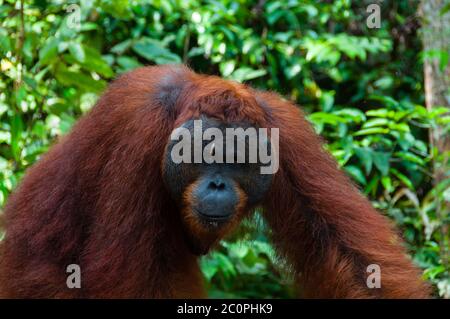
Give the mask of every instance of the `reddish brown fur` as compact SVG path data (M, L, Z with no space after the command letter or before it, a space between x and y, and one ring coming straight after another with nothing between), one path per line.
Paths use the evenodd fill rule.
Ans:
M291 263L306 297L369 298L428 297L428 287L419 279L419 271L412 265L387 219L373 209L369 201L363 197L322 148L321 142L297 108L274 94L255 91L245 86L215 77L198 75L183 67L164 66L141 68L122 76L112 84L93 110L76 125L71 133L62 140L29 171L20 186L10 198L5 211L7 233L0 250L0 292L3 297L41 298L106 297L204 297L197 258L186 242L182 218L161 182L161 165L165 147L171 130L186 120L204 114L226 122L247 121L260 127L280 127L280 167L264 205L264 212L273 233L273 240L280 253ZM65 267L72 263L80 264L82 272L82 289L67 289ZM380 264L382 273L382 289L368 289L365 284L367 264Z

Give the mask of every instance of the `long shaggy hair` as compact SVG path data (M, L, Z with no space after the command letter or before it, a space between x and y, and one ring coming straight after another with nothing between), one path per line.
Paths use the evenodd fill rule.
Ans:
M0 249L0 293L2 297L39 298L110 298L201 297L205 295L196 255L186 242L186 230L182 224L183 215L173 203L162 181L161 165L166 145L172 130L184 121L204 115L226 122L248 122L263 127L280 128L279 160L280 168L274 177L269 193L262 204L265 218L271 228L276 249L292 266L304 297L349 298L420 298L429 296L429 289L406 254L399 238L388 220L375 210L338 168L331 156L323 150L322 143L297 107L273 93L263 92L216 77L196 74L184 66L159 66L136 69L113 82L92 110L36 164L28 171L20 186L10 198L5 209L6 236ZM81 266L81 289L68 289L66 268L70 263ZM367 268L372 263L381 267L381 289L369 289L366 284Z

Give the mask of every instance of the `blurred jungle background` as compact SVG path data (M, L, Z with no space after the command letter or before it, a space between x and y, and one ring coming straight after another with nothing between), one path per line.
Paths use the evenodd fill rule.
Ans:
M422 268L424 278L432 283L436 297L450 298L449 240L449 215L450 185L448 161L449 147L450 63L450 0L399 0L395 1L307 0L216 0L116 0L50 1L0 0L0 208L4 204L28 168L61 136L67 133L78 118L90 110L106 85L118 75L143 65L174 63L186 63L196 71L220 76L278 92L303 107L315 128L328 142L327 148L378 209L398 226L415 263ZM285 265L275 255L263 220L257 214L254 219L246 221L235 235L222 242L218 250L201 259L201 264L210 297L276 298L293 297L294 290Z

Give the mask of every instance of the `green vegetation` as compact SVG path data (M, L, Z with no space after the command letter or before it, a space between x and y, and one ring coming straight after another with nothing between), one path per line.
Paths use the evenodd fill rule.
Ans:
M391 218L401 230L414 260L424 271L424 277L434 284L436 296L450 297L448 210L450 198L450 182L446 153L429 144L429 136L438 126L442 135L449 134L448 107L424 107L423 61L427 58L438 58L443 69L448 65L449 52L422 52L417 1L385 1L381 8L381 28L367 28L367 1L334 0L330 1L298 0L281 1L219 0L138 0L126 1L82 0L71 14L66 1L32 1L0 0L0 208L24 173L54 141L69 130L78 117L89 111L109 81L119 74L143 65L174 63L186 63L196 71L245 82L259 88L277 91L302 106L316 129L329 143L327 147L343 168L372 200L374 205ZM262 220L257 216L245 223L232 238L221 243L219 249L201 260L211 297L292 297L294 289L285 268L275 256ZM437 166L448 174L437 182L432 178Z

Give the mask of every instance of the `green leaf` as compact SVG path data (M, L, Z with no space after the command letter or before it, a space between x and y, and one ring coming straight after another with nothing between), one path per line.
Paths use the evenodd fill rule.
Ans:
M86 56L83 48L81 44L74 42L70 42L68 48L71 55L79 62L83 63L85 60Z
M384 176L381 178L381 182L384 188L390 193L393 191L392 181L390 177L388 176Z
M130 4L127 0L117 0L113 1L100 1L100 5L103 10L108 13L112 15L112 17L119 19L129 19L133 16Z
M122 56L117 58L117 62L124 72L129 71L138 67L142 66L142 64L140 63L135 59L131 57L126 56Z
M92 72L92 71L97 73L107 78L113 77L114 73L108 64L97 50L88 46L82 46L85 53L85 60L83 64L82 64L84 68L88 71Z
M360 130L353 134L353 136L371 135L378 134L385 134L389 133L389 129L385 128L382 128L377 127L373 128L369 128Z
M388 126L390 128L388 129L394 130L400 132L406 133L410 131L408 124L404 123L396 123L390 122Z
M8 32L6 29L2 28L0 28L0 53L5 54L12 49L11 43Z
M440 16L444 16L446 13L450 12L450 3L446 3L448 4L445 4L443 8L442 8L440 12Z
M294 64L285 68L285 73L288 79L292 79L293 78L300 73L301 69L302 69L300 64ZM326 99L325 103L330 103L331 101L331 107L333 101L331 100L329 96L325 96ZM328 109L323 109L326 110L330 110ZM331 97L332 99L332 96Z
M8 167L9 165L8 161L4 158L0 156L0 172L1 172L5 171Z
M353 179L354 179L358 182L363 185L367 185L367 181L363 173L359 167L351 165L349 165L344 167L345 171L347 171Z
M217 263L206 258L202 258L201 261L201 268L204 275L208 280L211 280L218 271L219 269L219 267Z
M40 120L38 122L37 120L32 129L32 134L36 135L38 138L42 139L46 138L47 134L44 122Z
M227 77L234 71L236 62L232 60L229 61L223 62L219 65L222 76Z
M346 108L332 112L335 114L340 116L352 118L350 119L356 123L359 123L366 120L366 116L365 115L361 110L352 108Z
M369 128L377 126L384 126L388 124L389 122L389 120L384 118L378 118L374 119L371 119L364 123L362 127L365 128Z
M375 175L368 183L364 191L365 194L370 194L373 196L375 196L377 191L378 185L380 179L379 175Z
M366 114L367 116L382 117L388 117L389 113L389 110L382 108L384 109L379 109L371 110L367 111Z
M171 52L166 48L165 48L161 42L153 39L147 38L142 38L134 44L132 48L138 54L142 57L150 61L160 64L181 63L181 60L179 56Z
M58 39L54 37L50 37L39 52L39 61L41 65L46 65L53 61L58 55L58 46L60 43L59 39Z
M450 187L449 187L445 189L442 194L443 196L444 201L449 202L450 202Z
M311 121L318 124L322 123L327 124L336 125L340 123L346 123L347 119L345 118L332 113L320 112L315 112L308 117Z
M389 171L401 181L410 189L414 190L414 187L412 183L409 179L408 177L401 173L396 169L395 168L391 168Z
M371 95L369 98L373 100L379 101L383 103L387 106L391 108L397 109L401 106L400 105L397 101L392 98L388 96L376 95Z
M229 251L231 256L241 259L245 257L247 254L249 250L249 247L241 244L239 243L233 243L229 245Z
M217 261L219 266L219 269L224 273L225 277L229 278L230 277L236 275L236 270L233 264L227 256L221 253L215 252L213 255Z
M230 77L232 79L238 82L242 82L253 79L263 76L267 73L266 70L261 69L259 70L255 70L248 67L241 67L233 72Z
M391 87L392 87L393 83L394 83L394 79L390 76L385 76L381 78L374 82L374 85L381 89L387 89Z
M75 122L75 118L67 114L62 114L62 115L60 118L59 128L62 135L68 133L74 124Z
M16 113L12 117L10 121L11 135L11 147L14 158L17 161L19 161L21 152L20 143L24 129L24 125L20 115Z
M132 44L132 40L130 39L128 39L124 41L117 44L110 49L110 52L115 53L118 55L123 55L125 51L129 49L130 48Z
M330 112L333 107L334 103L334 91L330 91L332 92L323 92L320 98L321 107L324 112Z
M391 153L373 151L375 152L372 152L373 158L374 163L383 176L387 175L389 170L390 165L389 161L391 157Z
M436 266L431 267L427 269L426 269L424 274L427 278L434 279L440 274L446 271L446 269L444 265L438 265Z
M394 156L401 158L410 162L418 164L422 166L426 165L425 164L425 161L421 158L418 156L414 154L409 152L404 152L400 151L395 153L394 152Z
M373 160L372 157L372 150L368 148L362 148L358 147L356 148L355 149L355 153L356 155L360 160L365 169L366 176L367 175L369 175L372 169Z
M58 81L67 86L72 86L77 87L87 92L94 92L98 93L105 89L106 85L105 81L99 80L95 80L89 75L84 74L79 72L72 71L62 68L57 70L55 75Z

